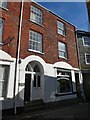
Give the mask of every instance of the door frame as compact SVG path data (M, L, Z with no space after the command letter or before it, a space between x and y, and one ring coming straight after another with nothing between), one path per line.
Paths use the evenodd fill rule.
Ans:
M26 77L27 73L29 75L31 75L31 78L30 83L31 81L30 86L30 101L31 99L32 88L32 72L25 71L25 77ZM24 91L24 102L28 102L26 101L25 100L25 89ZM25 78L25 82L26 82L26 78ZM25 85L25 87L26 87L26 86Z

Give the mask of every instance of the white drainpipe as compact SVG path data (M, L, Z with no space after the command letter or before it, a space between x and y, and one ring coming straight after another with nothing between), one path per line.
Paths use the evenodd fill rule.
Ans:
M14 82L13 96L14 102L14 114L16 114L16 85L18 78L17 80L18 70L18 64L20 52L20 47L21 33L22 22L23 12L23 8L24 0L21 0L20 7L20 13L19 18L18 31L17 43L16 54L15 68Z

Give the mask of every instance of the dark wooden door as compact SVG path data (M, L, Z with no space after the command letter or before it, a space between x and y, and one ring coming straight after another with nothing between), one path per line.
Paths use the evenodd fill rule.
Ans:
M30 101L30 95L31 83L31 74L26 74L25 77L25 86L24 99L25 103L27 101Z

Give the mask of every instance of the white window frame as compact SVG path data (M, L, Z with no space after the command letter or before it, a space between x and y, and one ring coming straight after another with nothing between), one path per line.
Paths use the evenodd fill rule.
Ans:
M67 51L66 44L62 42L59 41L58 44L58 53L60 58L67 59ZM64 45L65 47L65 51L61 49L60 48L60 44ZM65 57L59 54L59 52L61 52L65 54Z
M8 78L7 78L7 81L5 81L5 80L0 78L0 82L2 82L0 83L1 85L5 85L6 84L6 88L3 89L6 89L6 91L4 91L5 93L4 93L4 96L3 95L2 96L0 96L0 98L6 98L7 97L7 91L8 91L8 80L9 80L9 71L10 71L10 65L2 65L0 64L0 66L4 66L4 68L2 67L3 69L2 69L3 74L2 74L2 78L5 78L3 77L5 75L5 66L8 66L9 69L9 71L8 71ZM3 93L3 91L0 92ZM1 83L3 83L3 84L1 84ZM2 90L4 90L2 89Z
M84 39L85 37L82 37L83 43L84 46L89 47L90 47L90 45L86 45ZM87 37L89 36L85 36ZM89 38L90 40L90 37Z
M1 23L0 32L0 45L2 45L2 38L4 26L4 19L0 18Z
M8 4L7 0L0 0L0 7L4 9L8 10L7 8L7 2ZM4 5L5 3L6 5L6 6Z
M70 88L71 88L71 90L69 92L58 92L58 88L57 88L57 94L68 94L74 92L72 91L72 83L71 83L71 80L69 78L70 76L69 75L61 75L61 74L57 74L57 77L59 77L59 78L57 78L57 82L63 79L69 80L70 83ZM65 73L68 73L69 71L66 72L66 71L63 71L61 70L60 72L65 72ZM71 72L70 72L71 73ZM60 84L60 83L59 83ZM58 84L57 85L58 85ZM58 87L58 86L57 86ZM60 89L60 88L59 89Z
M34 74L33 79L34 79L33 82L33 88L41 88L41 74L39 73L34 72L33 76ZM34 87L34 83L35 81L34 76L36 76L36 83ZM38 83L40 82L40 86L38 86ZM40 81L39 81L38 77L40 77Z
M57 21L57 30L58 34L60 34L64 36L66 35L65 26L65 24L63 22ZM62 24L63 28L60 27L59 24ZM61 32L59 32L60 29Z
M90 63L87 62L87 57L86 56L89 55L90 55L90 54L85 53L85 62L87 65L90 65Z
M40 25L42 25L42 18L43 20L42 15L42 11L34 6L31 6L30 18L30 22L31 21Z
M42 34L39 33L35 31L31 30L29 32L29 50L35 52L41 53L42 55L42 43L43 39L42 41L43 37ZM37 45L36 46L32 45L31 45L30 41L31 42L39 45L40 49L41 50L31 48L30 46L37 47ZM31 40L30 36L31 38L31 32L32 32L36 35L34 36L35 38L34 40L33 36ZM38 38L36 36L40 37L41 35L41 41L39 41L35 40ZM39 40L39 38L37 39Z

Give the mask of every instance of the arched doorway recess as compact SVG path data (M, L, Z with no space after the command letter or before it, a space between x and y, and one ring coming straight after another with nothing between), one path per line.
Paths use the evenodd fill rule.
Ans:
M24 100L25 102L39 99L42 99L42 82L44 74L43 66L37 61L32 61L28 63L25 69L25 87L24 96Z

